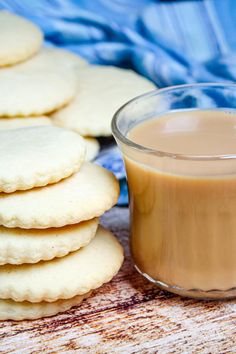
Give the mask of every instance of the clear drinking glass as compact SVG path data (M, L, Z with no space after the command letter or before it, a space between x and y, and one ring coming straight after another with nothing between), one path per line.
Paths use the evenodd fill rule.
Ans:
M191 110L226 110L236 114L236 84L194 84L172 87L153 91L133 99L118 110L113 119L112 124L113 134L123 154L128 179L131 222L130 246L135 267L143 276L163 289L185 296L213 299L224 299L236 296L236 154L196 155L169 153L148 148L137 144L129 139L127 135L133 127L142 122L172 112ZM179 125L179 132L183 128ZM145 175L138 171L145 171Z

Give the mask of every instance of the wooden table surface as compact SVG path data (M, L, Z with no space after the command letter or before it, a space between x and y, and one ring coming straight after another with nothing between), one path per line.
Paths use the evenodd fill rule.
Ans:
M199 301L183 298L164 292L146 281L133 269L128 251L128 209L115 208L103 217L103 224L115 232L122 242L126 249L126 260L121 270L112 282L95 291L92 297L83 302L82 306L74 308L67 312L50 318L32 321L14 322L10 321L0 322L0 353L6 354L11 353L19 354L24 353L118 353L205 353L236 353L236 301L221 302Z

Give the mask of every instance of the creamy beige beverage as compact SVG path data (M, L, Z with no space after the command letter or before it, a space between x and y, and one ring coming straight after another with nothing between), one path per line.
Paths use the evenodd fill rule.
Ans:
M193 289L199 289L204 291L215 290L227 290L236 287L236 161L231 154L236 154L236 113L217 110L190 110L171 113L164 116L149 120L135 126L128 134L128 138L137 144L167 153L167 157L137 152L128 153L124 152L130 194L131 222L131 249L135 264L141 272L156 281L188 290ZM170 154L178 154L189 155L189 157L174 156ZM223 158L217 155L229 155Z

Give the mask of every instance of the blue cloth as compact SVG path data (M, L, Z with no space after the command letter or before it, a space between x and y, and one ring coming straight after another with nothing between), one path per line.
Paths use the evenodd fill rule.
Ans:
M45 34L47 42L75 51L85 57L92 63L116 65L126 67L131 67L152 80L160 87L177 84L208 81L236 81L236 7L235 0L197 0L187 1L129 0L42 0L1 0L0 9L4 8L30 18L42 28Z
M47 43L59 46L73 51L83 56L92 63L125 67L130 67L153 81L160 87L185 83L202 82L236 82L236 5L235 0L191 0L187 1L130 0L44 0L37 1L23 0L1 0L0 9L7 9L29 18L39 25L43 29ZM108 149L99 162L117 172L117 165L122 166L120 157ZM124 168L120 166L119 177L123 182L124 176Z
M95 162L100 165L107 169L112 171L120 182L120 196L118 201L118 205L124 205L128 204L128 193L126 181L126 176L124 164L119 150L118 147L113 145L114 146L110 146L103 148L101 152Z

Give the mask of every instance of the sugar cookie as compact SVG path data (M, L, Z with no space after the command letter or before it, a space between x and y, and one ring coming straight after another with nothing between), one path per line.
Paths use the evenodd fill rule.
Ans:
M99 287L104 283L109 282L121 267L123 260L123 251L122 247L114 235L101 227L99 227L96 235L90 243L85 247L62 258L57 258L51 261L45 262L41 262L31 265L10 265L0 266L0 299L11 299L17 301L22 301L39 302L43 301L52 302L61 299L66 299L71 298L77 295L82 295L90 291Z
M27 320L25 319L31 320L40 318L53 316L61 312L66 311L75 306L78 306L82 301L90 296L92 292L82 295L78 295L70 299L62 300L58 300L54 302L50 302L31 303L26 301L22 302L16 302L13 300L0 300L0 320L16 320L14 321Z
M27 117L5 118L0 118L0 130L6 130L13 129L30 127L37 126L53 125L52 119L49 118L45 116L41 116L43 117ZM85 160L87 161L91 161L98 155L100 148L100 146L98 140L94 138L84 137L85 149L86 149Z
M51 119L45 116L40 116L36 117L25 117L3 118L5 117L0 118L0 130L5 130L21 128L36 126L48 125L52 125L52 123Z
M35 188L27 191L8 194L1 194L0 211L0 224L8 227L37 228L61 227L69 224L73 224L88 220L101 215L112 207L117 201L119 194L119 186L118 182L112 173L105 169L97 165L86 162L81 167L79 171L70 177L63 180L58 183L49 185L42 188Z
M86 161L91 161L98 155L100 148L100 146L98 140L94 138L90 138L86 137L87 138L84 138L86 150Z
M24 18L6 11L0 11L0 66L10 65L27 59L37 52L41 45L43 39L43 35L41 30L36 25Z
M66 50L60 48L54 47L43 47L40 51L27 62L27 67L33 66L33 68L37 67L42 69L42 68L51 66L52 70L55 70L55 65L63 70L63 69L76 70L88 65L87 61L83 58L78 55Z
M148 91L155 89L155 85L150 81L134 72L134 71L122 69L116 67L94 66L83 67L83 70L78 70L77 79L78 77L78 88L76 98L67 106L56 112L52 116L54 119L55 124L78 132L82 135L89 136L107 136L111 135L111 121L114 114L118 108L131 99Z
M98 219L96 218L91 220L72 225L59 228L51 228L42 230L34 229L27 230L18 228L10 228L0 227L0 265L9 264L13 264L36 263L42 260L50 260L56 257L63 257L69 253L87 245L95 235L98 224Z
M69 65L62 67L59 62L55 61L54 66L52 66L52 60L47 60L47 56L42 56L42 61L32 58L32 59L14 66L0 69L0 116L12 117L19 116L42 115L53 111L70 102L75 97L77 88L77 81L75 77L74 70L69 69Z
M40 126L36 127L31 127L23 129L5 130L0 130L0 192L10 193L19 190L24 190L39 186L44 186L48 184L57 182L63 178L67 177L79 170L85 156L85 147L83 139L77 134L73 132L53 126Z

